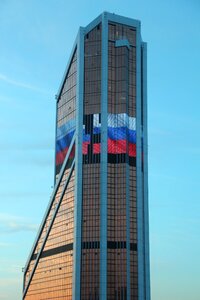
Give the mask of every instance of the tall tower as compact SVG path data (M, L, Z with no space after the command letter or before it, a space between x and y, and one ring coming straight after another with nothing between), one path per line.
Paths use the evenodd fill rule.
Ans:
M23 299L28 300L107 300L150 300L149 255L147 157L147 131L146 44L141 40L140 25L139 21L104 12L86 27L80 27L57 97L55 175L55 185L52 196L24 270L24 278Z

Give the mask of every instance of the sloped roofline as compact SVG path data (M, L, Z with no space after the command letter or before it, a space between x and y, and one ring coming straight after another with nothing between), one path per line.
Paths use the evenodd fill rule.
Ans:
M107 17L108 21L115 23L120 23L124 25L135 27L140 29L141 23L139 20L134 19L122 16L112 13L105 11L96 18L85 27L81 27L80 26L79 31L81 30L84 32L84 36L85 35L89 32L99 24L100 24L103 18L106 17ZM67 76L69 71L70 66L75 52L77 47L77 42L79 34L79 32L78 32L67 64L62 80L57 93L56 95L56 99L58 103L62 90Z

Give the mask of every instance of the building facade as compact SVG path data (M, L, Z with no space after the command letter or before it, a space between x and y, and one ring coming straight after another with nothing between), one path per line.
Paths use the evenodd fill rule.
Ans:
M104 12L86 27L79 30L57 97L55 169L55 187L37 236L24 270L23 299L28 300L60 299L67 300L150 300L149 249L148 217L147 146L147 133L146 44L142 42L139 21Z

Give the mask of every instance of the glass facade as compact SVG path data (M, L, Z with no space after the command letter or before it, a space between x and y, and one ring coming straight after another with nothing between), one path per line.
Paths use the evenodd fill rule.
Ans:
M98 25L84 37L84 48L85 52L84 57L84 91L83 114L83 184L82 213L82 239L81 262L81 300L93 299L95 300L99 299L99 281L100 259L100 153L101 131L101 119L100 115L101 109L101 25Z
M74 171L73 171L67 190L64 195L54 221L43 250L40 257L25 299L29 300L50 299L71 299L72 295L72 279L73 257L73 246L74 200ZM58 202L68 174L70 169L66 169L65 173L55 197L52 207L45 222L45 225L36 247L25 275L25 288L29 280L33 268L42 245L54 212L56 206Z
M45 220L33 253L24 276L24 288L26 288L42 245L43 249L40 256L25 298L27 300L56 299L61 299L65 300L72 299L73 256L74 222L74 171L73 171L67 188L62 198L61 195L67 180L75 153L75 146L73 146L61 180L58 189L52 202L48 213ZM74 133L75 127L76 79L76 65L77 59L75 51L72 61L57 104L57 120L56 143L56 178L58 179L59 174ZM44 240L51 222L52 226L45 243ZM54 220L52 221L55 211L60 200L60 204Z
M104 12L104 14L80 32L68 69L61 87L57 101L55 165L55 192L42 224L34 247L25 269L23 299L30 300L58 299L73 300L150 300L148 254L148 237L147 200L146 158L147 148L146 133L146 102L143 78L145 77L144 64L144 56L140 34L140 22ZM106 239L102 234L102 194L102 187L105 192L106 202ZM106 271L102 267L102 244L106 245ZM102 163L106 156L106 173L102 174ZM81 143L77 137L77 131L81 133L82 139ZM101 114L106 104L107 114ZM77 207L80 207L81 215L77 215ZM75 290L79 290L77 297L73 294ZM106 80L107 90L102 89ZM107 284L102 287L102 278ZM103 175L107 176L106 183L103 179ZM106 121L106 129L102 119ZM82 243L77 243L77 237ZM79 95L80 89L84 93ZM79 187L76 182L81 182ZM77 193L78 188L82 193ZM103 148L106 142L107 148ZM106 69L104 64L106 60Z
M129 246L130 252L129 256L130 262L131 299L137 299L137 220L133 210L136 210L136 194L132 190L136 184L136 46L136 29L132 27L120 24L110 23L108 29L109 33L108 52L108 111L110 119L108 123L108 134L111 129L114 133L108 137L108 221L108 241L111 245L110 248L108 244L108 277L107 282L108 294L108 298L113 300L117 299L122 300L127 299L127 249ZM130 229L130 240L127 239L127 222ZM116 40L121 40L122 42L117 48ZM127 216L127 207L130 215L131 216ZM128 41L124 44L123 41Z
M77 53L75 50L67 75L66 79L63 85L57 105L56 135L56 175L58 175L60 171L66 155L71 141L75 131L76 106L76 87L77 65ZM73 152L71 159L75 156Z

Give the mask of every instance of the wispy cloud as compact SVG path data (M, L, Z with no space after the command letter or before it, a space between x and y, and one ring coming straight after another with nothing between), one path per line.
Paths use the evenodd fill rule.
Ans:
M28 222L22 218L18 216L8 215L10 214L5 214L1 213L0 216L0 233L14 233L24 231L36 231L38 228L38 226L39 225Z
M9 84L19 87L35 91L41 93L45 94L49 94L49 92L45 90L28 83L15 80L15 79L10 78L5 75L1 73L0 74L0 81L3 81Z
M13 221L14 222L11 222L7 223L5 228L3 228L3 232L8 233L18 232L23 231L36 231L38 227L37 225L33 224L22 223L18 223Z
M10 286L9 287L13 285L14 284L18 283L22 280L19 278L13 277L15 278L8 278L10 279L6 278L1 278L0 285L0 287L6 286ZM4 299L4 298L0 298L0 299ZM2 297L2 293L1 296Z
M0 300L14 300L21 299L21 295L22 279L21 272L18 272L18 274L10 274L10 278L4 278L4 273L2 273L2 274L0 282Z

